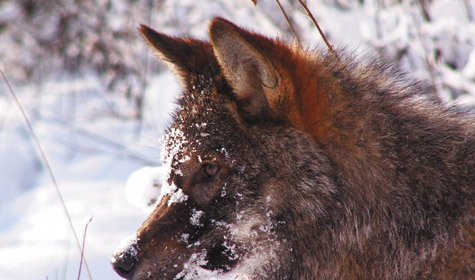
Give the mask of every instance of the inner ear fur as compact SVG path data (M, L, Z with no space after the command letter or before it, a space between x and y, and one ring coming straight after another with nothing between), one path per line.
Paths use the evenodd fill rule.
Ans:
M245 120L255 121L263 119L270 119L281 118L285 96L285 91L290 89L284 87L285 82L283 73L284 69L270 55L274 50L275 42L272 41L260 35L248 32L221 18L215 18L210 25L210 37L214 53L225 77L232 87L234 97L240 114Z
M168 66L179 80L183 88L189 88L192 84L192 79L199 75L212 76L219 67L215 57L210 43L199 40L188 38L183 39L170 36L158 32L147 26L142 24L139 28L139 32L162 60L166 62Z

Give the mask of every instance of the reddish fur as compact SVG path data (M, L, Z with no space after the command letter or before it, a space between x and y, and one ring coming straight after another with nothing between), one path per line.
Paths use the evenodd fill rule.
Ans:
M277 63L273 64L281 79L279 91L285 95L280 97L279 104L269 104L272 110L278 113L278 117L286 120L293 126L303 130L313 136L316 141L322 144L328 144L332 135L331 129L332 123L332 115L336 109L332 107L328 99L330 94L338 94L339 89L333 84L335 79L327 73L322 73L315 63L310 60L308 53L301 51L296 48L290 48L287 44L271 40L264 36L254 33L247 33L241 32L241 35L247 39L272 61Z
M306 63L306 59L298 56L295 68L290 70L289 73L293 73L293 80L296 87L293 93L296 101L288 117L294 126L303 130L313 136L316 141L322 144L327 144L330 138L331 116L332 111L328 97L330 92L334 92L325 85L319 84L315 76L311 76L311 73L316 74L313 65Z

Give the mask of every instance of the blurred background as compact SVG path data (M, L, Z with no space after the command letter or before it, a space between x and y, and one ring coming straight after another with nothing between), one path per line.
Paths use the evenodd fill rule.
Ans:
M179 36L188 35L206 40L209 21L216 16L224 17L247 28L270 36L293 40L293 35L275 0L46 0L0 0L0 68L25 111L50 164L61 191L60 197L39 155L30 133L4 79L0 79L0 279L118 279L109 263L112 253L122 238L135 232L148 213L146 184L124 191L129 174L142 167L160 165L160 149L162 132L166 127L180 88L165 66L157 60L138 34L137 27L142 22L162 32ZM475 0L306 0L307 4L331 43L337 46L346 46L352 51L382 56L398 65L416 80L426 80L433 88L432 98L471 109L475 109ZM297 0L280 0L301 42L311 47L325 48L322 39ZM81 261L81 253L60 199L65 203L80 244L84 240L84 254L87 265Z

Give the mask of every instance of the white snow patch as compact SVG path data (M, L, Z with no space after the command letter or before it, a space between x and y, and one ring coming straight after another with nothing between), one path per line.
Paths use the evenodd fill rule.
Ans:
M37 179L41 172L41 164L36 152L26 131L20 128L16 128L8 131L1 131L0 136L0 171L1 185L6 186L1 189L0 204L6 203L17 195L34 186Z
M176 186L175 185L176 190L172 195L169 201L168 202L168 206L169 206L175 203L180 203L185 202L188 198L189 197L185 194L183 192L181 188L176 188Z
M160 196L163 182L166 182L167 170L161 166L157 167L146 166L132 173L129 177L126 184L125 191L128 201L133 205L149 210L151 206L155 204Z
M77 279L78 268L80 263L80 252L74 240L63 210L60 205L57 193L52 184L44 184L24 193L13 200L1 205L0 228L0 280L17 279L56 279L55 275L62 275L57 279ZM92 220L87 229L84 255L93 274L93 279L119 279L110 264L110 259L115 247L123 237L135 231L146 217L143 212L128 204L122 189L124 183L119 181L103 181L77 182L58 181L79 239L82 240L86 223L92 216ZM82 275L86 276L84 269Z
M188 244L189 239L190 235L191 234L185 233L184 233L180 235L180 241L184 242L184 243Z
M119 245L114 252L111 261L114 261L118 258L126 254L135 258L136 258L139 249L137 243L139 239L135 234L134 234L125 238L121 241Z
M180 203L184 202L188 199L187 195L183 193L182 189L177 187L174 183L170 184L166 183L162 185L162 187L161 192L159 197L158 198L157 203L159 203L163 196L168 195L170 195L170 199L168 201L167 205L169 206L175 203Z
M184 269L180 273L175 276L175 279L182 278L186 280L245 280L252 279L246 273L244 269L239 269L239 271L234 272L234 270L226 273L218 270L214 271L209 270L202 268L207 264L206 255L206 251L203 251L199 253L193 253L188 262L184 264Z
M203 226L203 225L200 221L201 216L205 213L204 212L200 210L192 209L192 216L190 218L190 223L195 226Z
M475 80L475 49L473 49L470 54L469 57L468 61L463 70L462 73L463 76L468 79Z

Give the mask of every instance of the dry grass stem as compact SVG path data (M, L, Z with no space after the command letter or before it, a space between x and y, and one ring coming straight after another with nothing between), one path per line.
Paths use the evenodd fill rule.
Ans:
M301 42L297 34L294 29L292 24L285 11L281 5L279 0L275 0L275 1L284 17L294 37L300 46Z
M301 0L298 0L299 3L305 11L312 21L314 25L317 29L328 48L330 52L331 52L336 55L337 55L331 44L329 42L324 34L315 18L307 6L305 1Z
M28 131L33 140L34 144L42 162L48 173L52 181L58 195L64 212L66 216L75 239L78 247L80 251L82 251L78 236L73 225L72 220L63 197L54 175L51 168L46 156L36 135L23 107L19 101L3 71L0 70L2 77L6 84L8 88L10 97L13 102L17 107L21 113L23 117ZM93 279L86 261L84 258L84 265L88 273L89 279Z
M80 280L81 270L82 270L82 266L84 259L84 251L86 235L88 227L92 220L92 216L87 223L86 222L83 238L82 245L81 256L79 270L77 280Z

